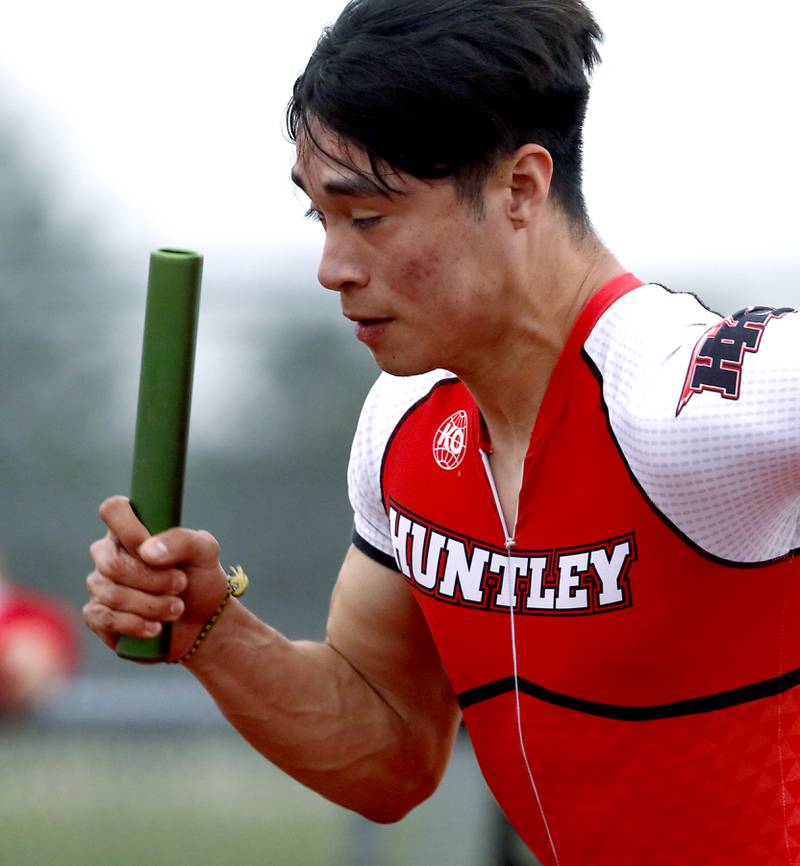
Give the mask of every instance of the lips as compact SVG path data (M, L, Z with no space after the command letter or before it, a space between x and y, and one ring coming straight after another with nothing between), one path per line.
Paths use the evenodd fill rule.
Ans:
M384 322L389 320L389 317L371 316L348 312L343 312L343 316L357 324L362 323L373 324L379 322Z
M392 322L391 318L362 318L347 316L355 322L355 334L357 339L372 348L375 347Z
M354 320L357 325L361 325L369 327L373 326L387 323L391 321L391 319L387 317L385 318L360 318Z

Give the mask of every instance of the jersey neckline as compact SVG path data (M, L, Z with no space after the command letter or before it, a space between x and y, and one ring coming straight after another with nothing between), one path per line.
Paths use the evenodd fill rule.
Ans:
M572 365L596 324L613 303L626 294L647 284L629 271L610 280L591 296L579 313L568 335L547 387L533 428L526 458L526 464L549 433L559 416L569 393ZM492 446L487 427L474 399L472 404L479 437L479 449L488 454L492 454Z

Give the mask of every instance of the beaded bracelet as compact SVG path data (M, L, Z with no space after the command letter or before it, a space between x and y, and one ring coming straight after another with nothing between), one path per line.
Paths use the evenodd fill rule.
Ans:
M244 594L249 584L249 579L242 567L237 565L231 569L230 573L226 575L227 583L226 594L217 608L208 620L190 648L182 657L170 661L169 664L180 664L185 662L193 656L205 640L228 603L231 597L239 597Z

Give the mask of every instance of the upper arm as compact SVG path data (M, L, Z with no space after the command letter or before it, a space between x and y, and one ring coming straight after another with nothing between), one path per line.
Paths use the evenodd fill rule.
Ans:
M404 579L399 573L376 562L352 546L346 555L333 593L328 623L327 641L370 685L403 721L416 740L415 748L423 748L427 760L438 778L447 762L460 719L460 711L427 624Z
M460 721L460 711L426 621L405 580L393 566L393 546L381 489L381 467L385 450L398 423L411 406L433 387L443 374L440 370L422 376L399 378L382 374L366 398L353 442L348 471L348 488L354 516L356 546L351 546L345 558L333 594L329 616L327 642L363 678L399 720L406 741L404 772L414 765L415 775L428 780L429 793L444 771Z

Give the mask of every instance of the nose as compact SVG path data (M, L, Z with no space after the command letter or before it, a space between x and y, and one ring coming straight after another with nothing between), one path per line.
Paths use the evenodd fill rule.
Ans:
M326 238L318 270L318 279L321 285L330 290L339 292L358 287L365 286L369 280L368 270L362 261L355 254L352 248L333 237L332 232L328 231Z

